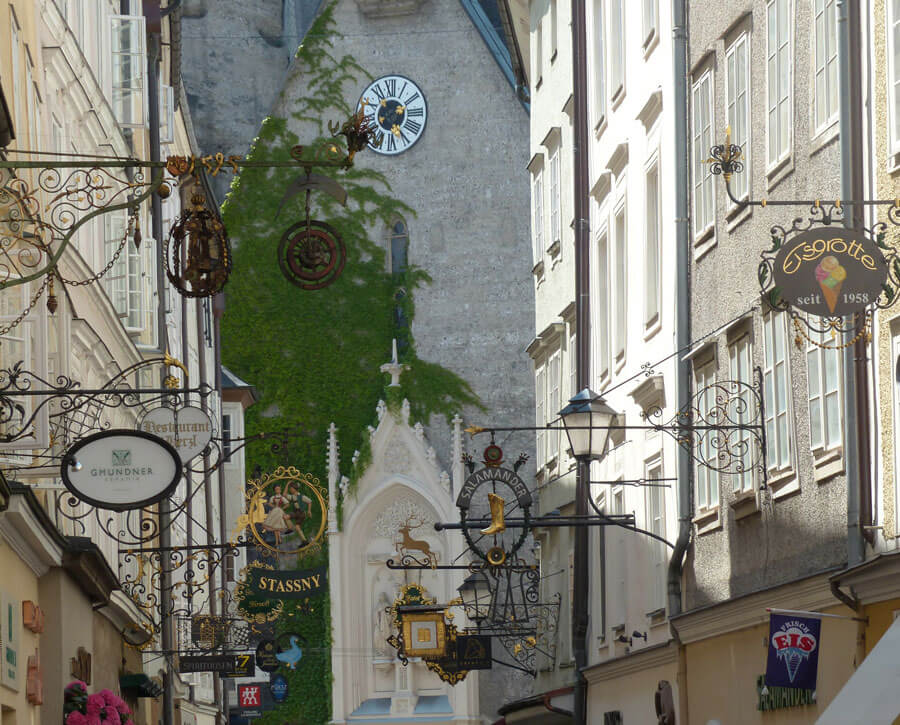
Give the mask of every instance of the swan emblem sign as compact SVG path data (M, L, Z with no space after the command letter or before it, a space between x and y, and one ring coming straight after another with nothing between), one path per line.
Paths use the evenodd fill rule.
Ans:
M821 620L812 618L771 614L768 658L765 682L767 686L794 688L816 690L816 684Z
M300 646L301 638L298 634L289 633L281 636L279 640L288 639L289 645L286 649L282 644L282 650L275 655L276 659L290 669L295 670L297 665L302 657L302 650Z

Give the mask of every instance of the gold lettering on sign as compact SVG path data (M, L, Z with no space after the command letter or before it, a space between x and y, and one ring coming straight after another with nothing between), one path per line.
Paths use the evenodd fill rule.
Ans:
M829 239L816 239L807 243L798 245L787 254L782 265L782 270L788 275L794 274L802 267L804 262L813 261L828 253L844 255L859 262L864 267L872 271L877 271L875 260L871 255L867 254L862 244L858 240L847 241L839 237Z

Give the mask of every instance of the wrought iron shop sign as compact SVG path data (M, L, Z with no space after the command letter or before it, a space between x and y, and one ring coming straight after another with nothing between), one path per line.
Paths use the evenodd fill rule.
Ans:
M471 670L492 669L492 656L491 637L475 635L458 635L456 641L456 654L458 666L462 669Z
M772 281L779 297L794 307L820 317L844 316L862 312L880 296L888 276L888 267L884 256L876 244L864 230L846 229L829 225L822 225L800 232L784 243L778 250L772 262Z
M248 571L245 585L245 591L249 596L264 599L301 599L321 593L322 589L327 583L327 567L321 567L309 570L269 570L251 566Z
M61 466L61 476L65 485L77 498L98 508L121 511L140 508L160 501L173 491L182 473L182 462L175 448L158 436L140 431L114 429L94 434L78 441L64 454Z
M255 671L255 662L253 654L240 654L238 655L184 655L179 658L179 665L178 672L183 673L216 672L225 677L239 677L252 676Z

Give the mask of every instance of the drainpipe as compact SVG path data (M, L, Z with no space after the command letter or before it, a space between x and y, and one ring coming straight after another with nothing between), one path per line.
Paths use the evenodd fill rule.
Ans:
M688 52L687 7L686 0L672 0L673 33L675 196L676 264L676 348L683 351L689 347L691 338L689 258L690 251L688 190L689 186L687 132L687 60ZM692 480L693 470L687 451L678 445L678 508L679 530L668 568L668 617L678 615L682 609L682 576L684 560L690 540L692 521ZM691 380L690 362L679 357L677 364L677 400L679 409L686 409L690 402Z
M222 409L223 405L222 390L221 335L221 318L224 311L225 299L224 293L218 293L211 300L212 309L214 358L214 377L215 389L220 401L219 412L219 420L215 421L219 430L222 431ZM220 458L217 469L219 502L219 535L221 543L228 542L226 498L225 487L224 458ZM221 692L222 713L225 723L229 720L228 689L223 686ZM224 593L228 589L227 566L222 562L220 574L221 589ZM224 448L220 455L224 455ZM232 561L232 572L234 565Z
M161 160L161 151L159 127L159 87L161 38L159 33L150 33L148 40L148 114L150 149L150 161L157 162ZM154 193L151 197L151 231L156 244L156 266L157 310L157 347L161 352L166 349L165 272L162 215L162 204L160 196Z
M589 170L588 159L589 140L587 98L587 82L586 13L584 0L572 0L573 98L574 102L573 125L574 231L576 317L576 377L579 391L588 388L590 381L590 251L588 185ZM587 634L589 623L589 527L579 526L574 529L572 636L575 671L573 721L574 725L587 725L587 688L583 672L587 662ZM575 512L577 516L588 516L590 463L578 462L576 468Z
M867 371L865 363L867 356L867 343L863 335L856 343L843 349L843 387L844 455L847 483L847 545L848 567L864 562L865 548L863 523L870 515L870 485L869 481ZM845 200L860 200L864 198L862 166L862 143L859 28L859 6L852 0L837 0L838 48L840 103L841 198ZM845 210L845 223L848 228L863 228L863 208L858 205L846 205Z

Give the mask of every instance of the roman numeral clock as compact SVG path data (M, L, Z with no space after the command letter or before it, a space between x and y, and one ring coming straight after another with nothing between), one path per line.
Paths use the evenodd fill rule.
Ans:
M416 143L424 133L427 115L427 106L423 93L411 80L399 75L386 75L375 80L364 90L359 100L358 109L362 109L376 131L374 142L368 146L374 152L385 155L395 155L404 152Z

